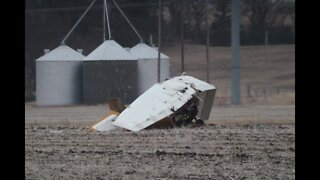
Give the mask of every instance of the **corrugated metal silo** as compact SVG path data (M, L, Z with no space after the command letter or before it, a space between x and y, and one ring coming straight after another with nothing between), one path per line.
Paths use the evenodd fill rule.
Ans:
M157 74L158 52L156 49L149 46L144 43L140 43L130 49L130 51L134 56L138 58L138 86L139 86L138 90L139 94L141 94L151 87L153 84L157 83ZM160 81L164 81L165 79L170 77L170 58L162 53L160 55L160 66L161 64L160 73Z
M130 103L136 99L138 95L137 76L137 59L126 50L123 47L113 40L106 40L86 57L84 58L83 63L83 93L84 103L89 104L93 104L106 103L108 99L113 98L119 98L126 103Z
M84 57L83 55L69 47L65 45L62 45L49 52L49 50L45 50L45 54L36 60L36 101L37 105L42 106L51 106L68 105L82 103L82 60Z

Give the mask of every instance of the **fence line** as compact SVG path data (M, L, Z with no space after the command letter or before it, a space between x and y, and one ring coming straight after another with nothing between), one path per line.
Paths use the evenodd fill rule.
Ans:
M241 97L259 97L270 96L279 95L285 93L295 93L295 88L253 88L249 86L245 88L241 87ZM231 88L217 88L216 96L217 95L224 97L230 97L231 95Z
M272 97L274 99L273 102L279 101L279 102L283 101L284 102L294 103L295 93L295 88L273 88L275 87L269 88L264 88L258 87L260 88L254 88L250 85L246 85L248 86L242 86L240 87L241 91L240 90L241 103L245 103L264 102L272 101ZM218 104L230 104L231 100L231 89L232 88L229 87L225 88L217 88L215 99L214 101Z

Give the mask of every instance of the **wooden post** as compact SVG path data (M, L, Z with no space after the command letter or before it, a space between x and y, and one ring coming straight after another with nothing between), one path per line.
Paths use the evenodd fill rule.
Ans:
M206 58L207 70L207 74L206 78L208 83L210 82L210 78L209 73L210 70L209 65L210 67L209 62L209 44L210 46L209 37L209 33L208 18L208 0L206 0L206 17L205 15L206 19Z
M184 0L180 0L180 9L181 7L180 12L180 32L181 48L181 72L182 74L185 70L184 69Z
M231 31L232 59L232 63L231 67L232 75L232 102L233 105L239 105L240 103L240 85L239 60L239 56L240 36L240 0L232 0L231 7L232 5L232 14Z
M161 23L162 9L161 0L159 0L159 8L158 23L158 59L157 68L158 66L157 71L157 79L159 83L160 81L160 70L161 66L160 61L161 43Z

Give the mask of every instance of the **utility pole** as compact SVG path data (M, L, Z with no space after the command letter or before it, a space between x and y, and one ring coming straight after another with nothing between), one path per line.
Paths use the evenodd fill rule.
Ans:
M209 33L208 18L208 0L206 0L206 17L205 15L206 21L206 56L207 70L207 74L206 79L208 83L210 82L210 78L209 74L210 70L209 65L210 67L209 60L209 48L210 44Z
M180 32L181 48L181 72L182 74L185 70L184 69L184 0L180 0L180 9L181 7L180 12Z
M161 43L161 23L162 9L161 0L159 0L159 7L158 22L158 54L157 71L158 82L160 82L160 70L161 66L160 61Z
M239 73L239 58L240 34L239 30L240 28L239 17L240 19L240 0L232 0L232 28L232 35L231 39L232 47L232 85L231 83L232 89L232 105L239 105L240 103L240 92Z
M103 1L103 43L106 39L106 1Z

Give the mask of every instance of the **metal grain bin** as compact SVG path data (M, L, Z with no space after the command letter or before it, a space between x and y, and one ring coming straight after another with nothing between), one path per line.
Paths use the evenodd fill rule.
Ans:
M144 43L140 43L130 49L130 53L136 57L138 58L138 93L141 94L144 92L157 82L157 74L158 52L156 49L149 46ZM160 73L160 81L164 81L165 79L170 77L170 58L162 53L160 55L160 66L161 64Z
M36 101L37 105L42 106L57 106L66 105L77 104L82 102L82 60L84 56L66 45L62 45L49 52L49 50L45 50L45 54L36 60Z
M106 103L109 99L114 98L119 98L126 103L130 103L135 100L138 96L137 75L137 59L133 56L119 44L113 40L107 40L103 43L86 57L84 58L83 63L83 98L85 104L95 104Z

